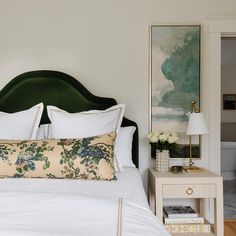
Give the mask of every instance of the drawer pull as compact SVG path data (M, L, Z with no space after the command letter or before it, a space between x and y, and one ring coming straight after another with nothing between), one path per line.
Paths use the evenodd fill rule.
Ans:
M193 189L189 187L190 188L187 188L186 192L189 196L190 195L193 193Z

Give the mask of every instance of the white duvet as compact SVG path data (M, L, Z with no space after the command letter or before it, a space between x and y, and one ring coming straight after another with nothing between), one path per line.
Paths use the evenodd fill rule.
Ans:
M0 236L9 236L59 236L87 236L91 235L96 236L158 236L164 236L169 235L161 224L153 214L147 209L131 203L126 200L119 199L115 200L109 199L88 197L68 194L42 193L10 192L1 193L0 194Z

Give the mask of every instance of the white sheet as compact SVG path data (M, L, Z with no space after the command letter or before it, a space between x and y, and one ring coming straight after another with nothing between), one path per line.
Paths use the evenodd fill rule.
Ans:
M57 235L72 236L87 236L91 235L96 236L141 236L145 235L150 236L166 236L170 235L165 230L163 226L158 222L156 217L148 210L129 203L124 200L121 208L118 200L110 200L99 198L82 197L82 196L64 194L41 193L9 192L0 194L0 235L7 236L53 236Z
M121 172L117 172L117 181L107 181L85 180L58 179L24 179L18 178L16 179L12 178L0 179L0 192L18 192L41 193L57 193L72 194L89 196L102 197L109 199L113 199L122 198L145 208L149 208L146 196L144 191L142 181L138 169L134 168L126 168Z

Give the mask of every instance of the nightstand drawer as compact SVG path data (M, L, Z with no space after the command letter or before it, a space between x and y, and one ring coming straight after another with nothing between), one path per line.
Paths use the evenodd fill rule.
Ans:
M176 185L170 184L164 184L163 187L163 198L215 198L216 196L216 188L215 184L187 184L181 185L183 184L174 184Z

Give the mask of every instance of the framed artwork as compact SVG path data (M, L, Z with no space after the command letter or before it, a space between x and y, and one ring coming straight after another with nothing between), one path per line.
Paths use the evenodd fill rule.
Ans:
M223 109L226 110L236 110L236 94L224 94L223 97Z
M189 137L185 134L189 115L191 108L191 102L192 100L196 101L197 106L200 107L200 62L201 40L201 25L152 25L150 30L151 57L151 83L150 87L151 93L150 103L151 117L150 121L151 131L168 131L178 133L179 139L176 149L169 154L173 158L189 158ZM192 158L200 158L200 138L192 136Z

